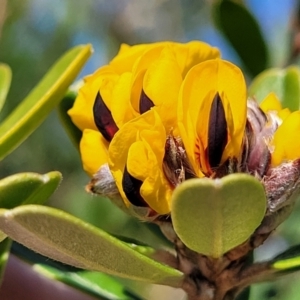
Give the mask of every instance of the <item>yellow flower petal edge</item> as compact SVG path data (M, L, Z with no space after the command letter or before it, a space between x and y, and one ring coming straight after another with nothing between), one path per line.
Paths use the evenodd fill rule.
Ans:
M281 163L285 161L293 160L299 158L300 154L300 141L299 137L300 129L300 111L297 111L290 114L283 122L279 127L275 133L273 143L274 147L274 151L272 154L272 167L277 166Z
M95 174L102 165L108 162L108 143L99 132L91 129L84 129L82 138L80 142L80 152L84 170L91 176Z
M180 133L189 158L197 174L199 174L199 169L205 173L209 173L209 166L207 165L206 154L208 143L209 117L212 104L214 98L217 94L220 96L225 113L227 123L228 141L223 153L221 163L230 157L239 157L245 128L246 118L246 86L244 77L240 69L231 63L224 60L216 59L206 61L199 64L192 68L188 73L181 87L178 109L178 121Z
M278 112L282 110L282 107L280 102L278 98L274 92L271 92L271 93L267 95L265 99L260 103L260 107L264 112L271 111L276 111Z
M133 66L139 63L142 58L148 51L154 53L158 53L165 47L171 47L176 55L176 57L183 72L184 76L190 68L194 65L207 59L215 58L220 57L220 53L218 49L214 47L212 47L208 44L200 41L191 41L187 43L179 43L166 41L149 44L143 44L131 46L123 44L115 58L109 64L120 74L128 71L132 71ZM149 63L149 57L143 59L145 60L147 66ZM156 54L154 54L155 58Z

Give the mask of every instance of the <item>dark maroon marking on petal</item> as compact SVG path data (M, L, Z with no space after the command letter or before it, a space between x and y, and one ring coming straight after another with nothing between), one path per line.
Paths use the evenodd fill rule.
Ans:
M154 105L154 104L150 99L145 93L143 89L140 96L139 109L140 114L142 114L151 109Z
M212 103L209 120L208 137L208 157L209 165L213 168L218 167L222 157L223 152L227 143L227 123L224 108L219 94L217 93Z
M140 188L143 182L135 178L131 175L129 173L127 169L127 166L125 166L124 172L122 180L122 184L123 190L127 198L130 202L132 204L139 207L148 207L148 206L145 201L140 194Z
M109 142L111 141L114 135L118 130L118 128L114 120L113 119L111 112L106 105L103 100L100 94L101 93L98 93L95 100L93 108L94 121L98 129L105 139Z

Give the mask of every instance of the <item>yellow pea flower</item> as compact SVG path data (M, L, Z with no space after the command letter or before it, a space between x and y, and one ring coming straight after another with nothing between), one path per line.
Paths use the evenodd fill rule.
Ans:
M97 172L101 165L108 162L108 146L117 132L130 121L152 109L156 110L167 130L176 130L177 106L178 94L183 79L190 68L204 60L219 57L219 51L205 43L193 41L185 44L169 42L162 42L132 46L122 45L118 54L109 64L100 68L93 74L86 77L73 107L68 112L75 125L84 132L80 147L84 169L92 176Z
M191 163L198 176L203 173L208 176L212 174L216 168L227 160L240 157L242 144L246 121L246 87L243 75L239 68L227 61L216 59L203 62L193 67L188 73L182 85L178 110L178 119L181 136Z
M84 169L92 178L87 190L95 193L107 195L122 208L129 211L143 220L151 220L170 213L170 201L173 190L185 180L197 177L219 178L235 172L239 172L251 174L261 181L265 188L270 212L275 211L284 203L286 196L277 192L281 176L284 172L290 191L297 190L296 180L300 163L299 157L300 147L298 136L300 128L300 112L290 112L287 108L282 109L280 102L273 92L259 105L252 99L247 99L245 79L240 69L230 62L220 59L218 50L204 43L195 41L186 44L163 42L133 46L122 45L118 54L108 65L102 67L93 74L87 77L69 114L75 124L83 133L80 145L80 151Z

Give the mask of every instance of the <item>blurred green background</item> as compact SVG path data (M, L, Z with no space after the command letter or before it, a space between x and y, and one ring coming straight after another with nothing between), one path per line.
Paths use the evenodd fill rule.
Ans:
M59 56L72 46L85 43L91 43L96 51L82 71L80 78L92 72L107 62L116 54L121 43L135 44L163 40L168 40L185 42L193 39L205 41L221 49L223 58L231 60L244 69L250 82L252 77L233 47L219 32L213 22L212 11L213 0L157 0L153 1L141 0L21 0L0 0L0 61L7 63L13 70L13 79L7 102L0 117L0 121L22 100ZM69 139L60 123L55 110L40 127L18 148L0 163L0 179L15 173L28 171L42 173L57 170L63 174L64 179L59 189L49 200L49 205L58 207L75 215L112 233L142 239L147 235L150 245L158 242L151 231L144 225L127 217L112 205L108 200L86 194L84 187L90 179L82 170L79 154ZM256 19L259 25L269 53L268 67L282 67L293 61L297 64L298 48L298 2L294 0L248 0L243 2ZM257 259L269 258L291 245L300 243L300 224L299 219L300 209L298 205L293 214L257 252ZM282 299L295 300L300 298L299 275L295 274L282 279L273 284L259 284L253 289L252 299ZM239 29L238 22L235 29Z

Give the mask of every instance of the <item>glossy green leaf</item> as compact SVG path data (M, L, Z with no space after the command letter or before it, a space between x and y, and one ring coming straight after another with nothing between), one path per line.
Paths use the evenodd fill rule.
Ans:
M8 65L1 63L0 64L0 111L1 111L6 99L10 86L12 75L12 73L10 68Z
M82 132L75 126L67 112L73 105L76 97L77 97L77 92L73 90L69 90L63 98L58 107L58 111L59 117L70 139L77 149L79 148L79 143L81 139L82 135Z
M268 54L267 47L258 24L252 14L241 4L235 1L225 0L221 1L216 1L213 8L214 18L216 25L218 28L230 43L236 51L251 74L254 76L263 71L267 67L268 59Z
M174 229L183 242L190 248L199 253L217 258L230 250L246 241L260 224L264 216L266 208L266 199L264 189L260 182L252 176L244 174L233 174L220 179L211 179L205 178L197 179L193 179L183 182L174 192L172 198L172 218Z
M271 267L275 270L280 274L284 273L291 273L300 270L300 245L296 245L287 250L274 258L271 263Z
M39 253L58 261L77 267L93 271L98 271L131 279L173 286L180 286L184 274L172 268L157 262L147 257L132 249L122 242L103 231L72 216L62 211L52 208L35 205L28 205L26 206L21 206L11 210L4 210L0 212L0 229L14 240Z
M34 266L34 270L52 279L62 282L80 290L86 293L97 297L97 299L110 300L123 300L140 299L135 295L130 295L130 294L123 285L111 277L102 273L98 272L81 271L75 272L65 272L49 266L39 264Z
M61 173L54 171L43 175L35 173L21 173L10 176L0 180L0 192L1 196L0 201L0 207L8 209L13 208L19 205L30 204L43 204L53 193L57 188L60 183L62 178Z
M9 256L9 251L11 246L11 242L13 242L8 238L7 238L1 242L0 243L0 286L4 273L5 269Z
M12 151L38 127L54 107L57 106L63 97L67 89L76 77L84 64L91 54L92 53L92 49L90 45L76 46L70 50L58 60L32 91L8 117L3 122L0 126L0 160Z
M294 66L287 67L289 68L283 69L275 68L267 70L258 75L253 81L249 88L249 96L252 96L256 98L258 102L261 102L270 92L274 92L277 96L281 102L283 108L288 108L293 111L300 109L300 71L298 67Z

